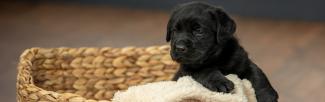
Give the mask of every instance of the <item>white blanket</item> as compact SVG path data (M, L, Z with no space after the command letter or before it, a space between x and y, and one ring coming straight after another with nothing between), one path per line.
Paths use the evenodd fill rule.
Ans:
M255 92L251 85L249 81L245 79L243 80L239 79L236 75L231 74L226 76L230 80L234 83L235 89L230 93L213 92L207 89L197 82L193 80L190 76L183 77L176 81L166 81L150 83L143 85L129 87L126 91L120 91L115 94L111 102L256 102Z

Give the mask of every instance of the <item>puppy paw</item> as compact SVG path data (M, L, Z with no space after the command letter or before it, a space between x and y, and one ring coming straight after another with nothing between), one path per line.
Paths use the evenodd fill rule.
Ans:
M256 97L258 101L259 102L278 102L278 95L275 91L271 90L267 90L269 91L257 92L257 93Z
M229 81L231 80L225 79L221 79L223 80L215 80L208 82L210 84L206 87L212 91L223 92L227 93L231 92L234 88L234 86L233 82Z

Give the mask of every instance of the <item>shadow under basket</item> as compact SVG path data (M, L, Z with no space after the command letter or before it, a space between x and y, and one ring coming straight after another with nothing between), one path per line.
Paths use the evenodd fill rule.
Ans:
M34 48L28 49L21 55L19 64L18 65L17 88L17 100L20 102L36 102L40 101L49 102L110 102L111 99L116 91L126 89L130 86L171 79L176 71L179 65L171 60L169 53L169 46L152 46L150 47L142 48L136 47L114 48L107 47L103 48Z

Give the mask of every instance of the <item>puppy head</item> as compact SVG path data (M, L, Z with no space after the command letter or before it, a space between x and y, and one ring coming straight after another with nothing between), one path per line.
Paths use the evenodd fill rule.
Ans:
M172 14L167 26L167 34L166 38L167 42L171 41L171 53L172 59L180 63L185 64L201 64L213 54L221 50L224 42L226 42L229 38L233 37L233 33L235 32L236 26L233 20L221 9L212 5L200 2L193 2L185 4L179 6L173 10Z

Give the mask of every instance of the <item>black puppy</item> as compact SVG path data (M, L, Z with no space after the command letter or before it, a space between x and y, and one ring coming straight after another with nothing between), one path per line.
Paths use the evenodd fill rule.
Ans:
M226 92L230 92L234 87L233 83L224 77L225 75L233 73L238 75L242 79L248 79L252 84L256 94L258 102L277 102L278 96L277 92L273 89L266 76L259 67L250 60L246 52L239 44L234 35L236 28L235 22L221 9L209 4L200 2L193 2L181 5L173 11L167 26L167 36L166 38L167 42L171 41L171 53L172 59L180 63L181 67L172 80L176 80L180 77L189 75L190 76L207 88L213 91Z

